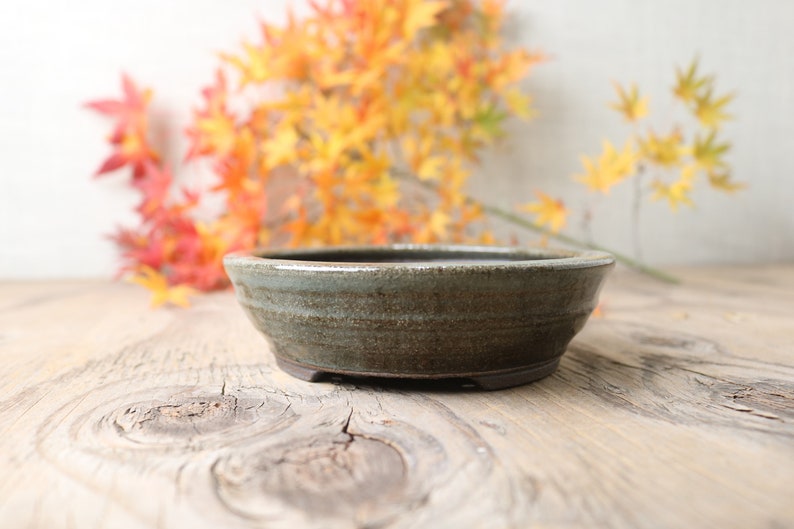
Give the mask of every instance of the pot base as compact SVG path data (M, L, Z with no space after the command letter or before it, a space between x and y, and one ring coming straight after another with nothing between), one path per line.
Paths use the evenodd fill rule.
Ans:
M281 370L298 379L310 382L317 382L333 375L343 375L357 377L370 377L415 380L440 380L459 379L468 380L484 390L498 390L526 384L539 380L553 373L559 365L560 357L540 363L509 370L459 374L427 374L405 373L379 373L352 371L343 369L332 369L315 367L277 356L276 361Z

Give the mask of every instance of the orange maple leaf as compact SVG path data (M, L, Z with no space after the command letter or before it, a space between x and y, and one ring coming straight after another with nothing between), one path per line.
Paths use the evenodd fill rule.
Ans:
M220 69L216 71L215 83L203 89L204 108L194 111L194 123L184 131L191 140L191 146L187 155L188 159L212 153L222 157L227 155L235 146L237 134L236 121L234 115L229 112L227 106L227 85L224 73Z

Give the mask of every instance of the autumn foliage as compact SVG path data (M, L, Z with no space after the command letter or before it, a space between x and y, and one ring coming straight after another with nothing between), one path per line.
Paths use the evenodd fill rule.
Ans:
M123 251L124 269L135 281L153 290L155 304L170 302L183 305L193 290L207 291L227 286L221 259L227 252L263 246L308 246L346 244L378 244L395 241L419 242L493 240L486 230L472 228L483 216L480 208L464 198L463 190L479 152L502 134L502 124L509 116L530 117L530 100L516 85L541 58L522 50L505 50L500 36L504 15L502 1L328 0L311 2L310 14L298 20L290 14L284 27L262 22L259 41L243 43L241 51L225 55L212 84L203 90L201 101L186 132L190 142L186 163L204 159L217 177L211 190L177 189L170 169L150 141L147 119L151 93L124 76L122 99L91 102L88 106L116 120L109 142L114 151L98 170L99 175L127 167L131 185L140 192L139 226L118 231L113 237ZM197 214L197 207L209 194L222 196L225 206L219 214L207 218ZM432 192L414 183L428 183Z
M633 132L621 148L616 148L609 140L604 140L602 153L596 158L582 156L584 173L574 177L595 192L608 193L612 187L630 178L642 178L647 174L651 175L650 187L652 200L666 200L674 211L681 205L692 206L691 192L698 179L704 180L714 189L730 192L740 189L744 185L733 180L725 156L731 145L719 137L721 126L731 117L725 109L734 97L730 94L715 95L715 77L699 74L697 61L693 61L687 69L676 71L676 82L671 91L673 97L690 119L690 123L674 123L665 134L657 132L646 121L649 111L647 97L642 97L637 86L633 84L628 90L615 83L618 100L610 105L633 127ZM689 138L685 133L689 129Z
M221 263L225 253L258 247L357 244L460 242L494 242L483 212L571 243L577 240L560 234L569 213L562 201L537 190L535 200L515 207L533 220L524 220L509 212L483 204L465 193L467 181L483 150L503 135L503 123L510 117L531 118L530 98L517 85L543 57L520 49L508 49L501 39L505 10L500 0L313 0L308 15L297 19L290 12L284 26L261 22L258 40L243 43L237 52L225 54L211 84L204 88L186 132L190 147L182 163L211 168L215 182L208 190L177 187L171 168L150 138L149 109L152 93L123 76L121 99L93 101L87 105L115 121L108 142L113 150L97 171L98 176L126 168L131 186L139 192L138 226L118 230L112 237L122 250L122 273L151 290L153 304L187 305L190 293L224 288L229 284ZM600 156L582 158L584 172L573 177L595 192L605 193L626 179L652 177L647 186L655 199L666 199L672 208L691 203L690 192L698 178L723 191L739 189L724 158L731 146L719 137L732 95L715 95L714 77L700 75L696 63L679 72L672 94L695 124L677 124L662 134L646 123L649 102L635 87L616 86L618 100L612 105L633 128L622 147L605 140ZM212 215L203 206L208 202L223 205Z

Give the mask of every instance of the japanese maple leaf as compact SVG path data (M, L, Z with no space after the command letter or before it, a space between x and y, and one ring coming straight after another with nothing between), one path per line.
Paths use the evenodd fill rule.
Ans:
M614 87L618 97L618 101L610 104L611 108L621 113L627 121L634 122L648 114L648 97L640 97L638 87L634 83L627 92L621 85L614 83Z
M566 224L567 210L561 200L556 200L542 192L538 191L536 193L538 200L524 205L521 209L527 212L535 215L535 223L542 226L548 226L551 231L557 233Z
M152 163L145 163L145 174L135 183L135 187L141 191L143 195L142 202L138 205L137 210L144 219L149 219L164 208L170 192L170 188L173 180L171 173L168 167L164 167L161 169Z
M602 154L597 160L583 155L582 160L585 171L584 175L575 175L575 179L585 184L593 191L599 191L605 194L609 192L610 188L628 177L634 169L635 153L628 141L622 151L617 151L609 141L605 139Z
M678 164L683 156L689 153L689 149L683 142L683 137L680 131L676 129L665 136L658 136L652 131L649 132L646 138L639 140L641 155L648 160L663 167L672 167Z
M227 101L228 91L225 76L222 71L218 69L214 84L203 89L202 94L205 105L202 109L194 110L194 124L185 131L192 143L186 158L191 159L197 156L215 153L222 157L230 152L235 144L237 134L235 118L227 109Z
M140 245L129 249L122 254L128 262L135 263L135 266L126 266L124 270L129 270L138 265L142 265L159 268L164 264L167 252L165 242L162 237L153 238L148 238Z
M403 33L406 38L411 38L421 29L434 25L436 22L436 18L447 6L447 2L439 1L409 0L404 6Z
M293 247L301 246L300 245L310 238L312 224L308 217L307 212L304 206L299 205L296 217L292 220L286 222L281 225L281 229L285 232L291 235L289 245Z
M653 200L667 199L669 205L673 211L677 211L680 204L690 206L694 205L689 195L692 187L691 177L684 176L672 184L667 184L658 180L652 182L651 185L654 191Z
M701 92L709 87L713 79L709 76L700 77L697 72L698 66L698 62L695 58L685 72L679 68L676 68L676 84L673 88L673 94L682 101L686 103L693 102Z
M116 170L127 165L131 166L133 170L133 179L137 181L144 175L146 171L145 167L148 162L157 162L160 156L150 148L144 136L146 132L134 130L124 133L119 143L115 146L111 155L105 159L95 173L96 177Z
M126 165L131 165L133 169L133 177L137 180L145 174L145 166L148 161L157 161L159 158L156 152L151 149L146 138L147 130L147 107L152 94L149 89L139 90L127 75L122 75L123 98L119 100L108 99L88 102L86 106L101 113L114 118L116 122L113 131L107 140L115 147L112 154L102 163L95 174L100 175L111 172Z
M128 130L145 128L145 122L147 109L152 93L149 89L140 90L127 75L123 73L122 82L123 98L118 100L109 99L89 101L86 106L108 116L116 119L116 125L109 139L113 143L119 143Z
M158 269L163 265L165 257L166 251L163 239L155 234L146 235L137 230L119 228L116 233L110 237L122 250L122 256L127 263L135 263L133 264L126 264L121 268L120 273L121 274L134 270L137 266L142 265L150 267L154 269Z
M448 226L451 220L449 215L439 210L433 211L428 222L428 226L431 232L439 239L444 239L447 235Z
M694 100L695 106L694 112L698 120L705 126L712 128L718 128L722 123L722 121L731 119L731 114L726 113L724 109L732 100L734 96L730 94L718 97L714 97L711 87L701 94L696 96Z
M255 187L255 183L249 178L252 166L257 155L255 141L250 129L244 127L236 138L234 147L228 156L220 158L215 164L214 169L219 178L211 190L216 191L227 190L231 198L243 192L250 191ZM263 192L258 187L256 191Z
M746 187L746 184L741 182L735 182L727 170L718 171L716 170L710 170L707 174L710 185L714 188L726 192L731 193L737 191Z
M179 237L174 257L170 265L170 270L169 280L173 283L181 283L188 284L201 291L209 291L224 287L228 284L228 280L223 269L222 258L230 249L224 238L216 230L213 223L212 228L200 222L195 222L192 227L191 231Z
M716 137L717 132L716 129L711 129L708 135L704 137L696 134L692 150L692 154L698 165L704 169L711 170L723 167L727 164L721 157L730 150L731 146L729 142L718 143Z
M130 278L130 281L145 287L150 290L152 294L151 303L155 308L168 303L181 307L185 307L189 306L188 296L197 293L195 289L183 284L170 285L167 278L157 270L147 266L142 266L138 271L137 275Z

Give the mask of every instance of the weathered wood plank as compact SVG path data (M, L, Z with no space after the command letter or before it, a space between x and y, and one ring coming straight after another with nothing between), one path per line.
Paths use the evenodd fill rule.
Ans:
M303 383L278 371L265 346L227 292L203 297L189 310L148 310L145 293L129 285L84 281L0 285L0 527L324 527L679 527L700 526L785 527L794 525L794 386L794 266L679 270L686 283L671 288L625 272L614 275L603 295L605 316L592 320L570 348L556 374L533 385L492 393L445 385L344 379L322 384Z

